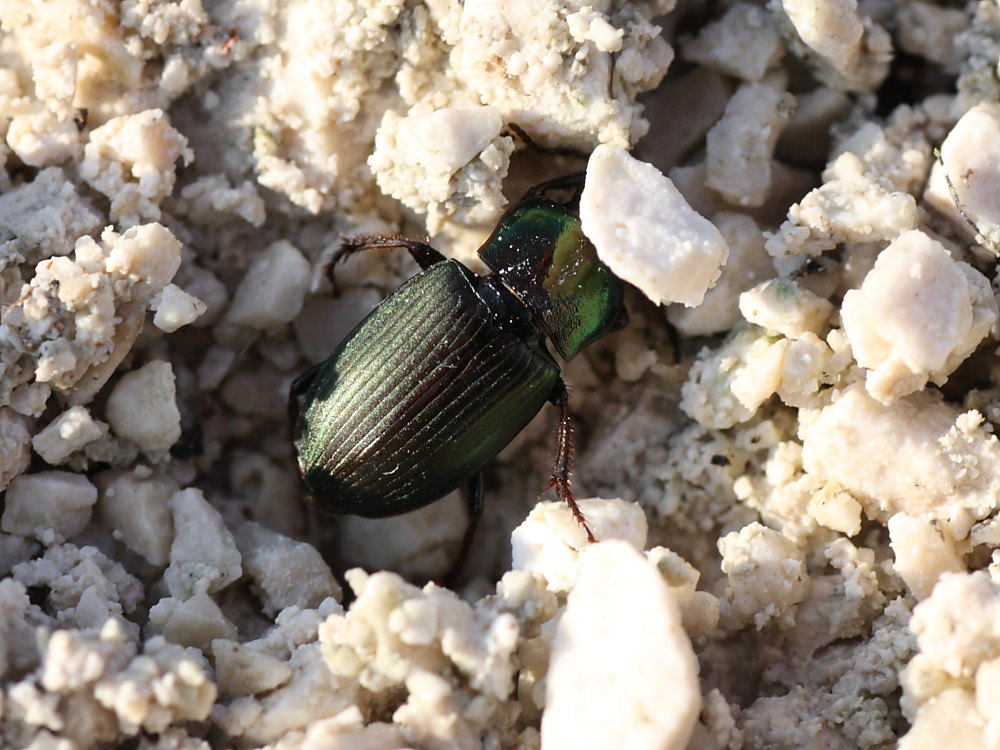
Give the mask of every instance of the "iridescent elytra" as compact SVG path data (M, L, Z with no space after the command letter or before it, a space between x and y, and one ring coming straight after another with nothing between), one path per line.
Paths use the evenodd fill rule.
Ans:
M584 347L627 322L622 284L599 259L573 210L583 175L572 175L535 187L507 211L478 253L492 273L482 277L424 243L393 235L362 235L345 238L328 269L345 256L372 248L405 248L423 269L388 297L352 331L327 359L298 378L291 388L290 403L294 449L311 504L323 512L371 517L391 516L420 508L467 483L470 521L466 546L482 509L482 470L549 401L560 409L556 458L548 484L568 505L590 539L594 538L570 491L572 428L566 389L549 345L564 359L572 358ZM563 204L547 197L554 190L575 188L573 199Z

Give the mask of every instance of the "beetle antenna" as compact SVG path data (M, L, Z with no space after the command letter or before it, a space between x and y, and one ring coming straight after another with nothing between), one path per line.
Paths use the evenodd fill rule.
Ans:
M574 149L563 147L553 147L543 146L535 141L522 127L512 122L507 122L507 129L515 135L529 147L540 152L558 156L566 156L578 158L587 158L589 154Z
M543 493L554 486L558 498L567 503L574 518L582 527L586 534L589 542L593 543L597 541L576 501L570 487L574 453L575 449L574 428L568 404L568 394L564 381L558 380L551 402L559 408L560 416L557 431L557 454L549 481L543 489Z

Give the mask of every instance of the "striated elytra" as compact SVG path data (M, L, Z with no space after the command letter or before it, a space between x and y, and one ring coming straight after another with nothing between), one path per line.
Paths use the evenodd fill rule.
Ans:
M546 341L566 360L596 339L626 324L622 284L601 261L569 206L546 197L551 190L580 186L582 175L574 175L537 186L507 212L478 254L493 273L483 278L425 244L396 236L364 235L345 239L330 268L340 257L369 248L406 248L423 270L388 297L325 360L294 381L290 398L293 439L302 478L315 506L324 512L372 517L396 515L422 507L467 482L470 523L466 546L482 507L482 469L549 401L560 408L557 457L549 483L593 539L569 489L572 458L572 430L564 382Z

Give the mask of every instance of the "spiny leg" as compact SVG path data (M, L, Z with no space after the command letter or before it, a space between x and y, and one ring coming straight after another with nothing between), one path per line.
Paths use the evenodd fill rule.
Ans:
M343 259L358 252L370 249L384 249L405 248L422 269L426 269L433 265L447 259L441 253L426 243L409 239L400 235L390 234L383 235L375 234L360 234L342 238L341 244L332 256L325 269L326 275L336 288L334 277L334 266Z
M549 399L561 411L557 431L557 452L551 476L543 492L554 486L558 498L567 503L574 518L583 528L590 543L597 541L576 501L570 488L574 449L573 426L568 404L568 393L564 382L559 378Z
M483 509L483 500L484 490L483 475L480 470L469 481L466 493L466 500L469 519L457 558L444 577L444 585L449 588L454 588L467 560L468 556Z

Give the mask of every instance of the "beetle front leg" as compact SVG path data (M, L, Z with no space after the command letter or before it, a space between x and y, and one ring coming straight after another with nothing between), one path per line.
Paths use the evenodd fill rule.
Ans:
M589 542L597 542L596 538L592 532L570 489L574 447L573 434L574 430L568 404L568 393L564 382L559 378L549 399L561 411L557 431L557 453L550 479L542 492L554 487L558 498L567 503L574 518L583 527Z

